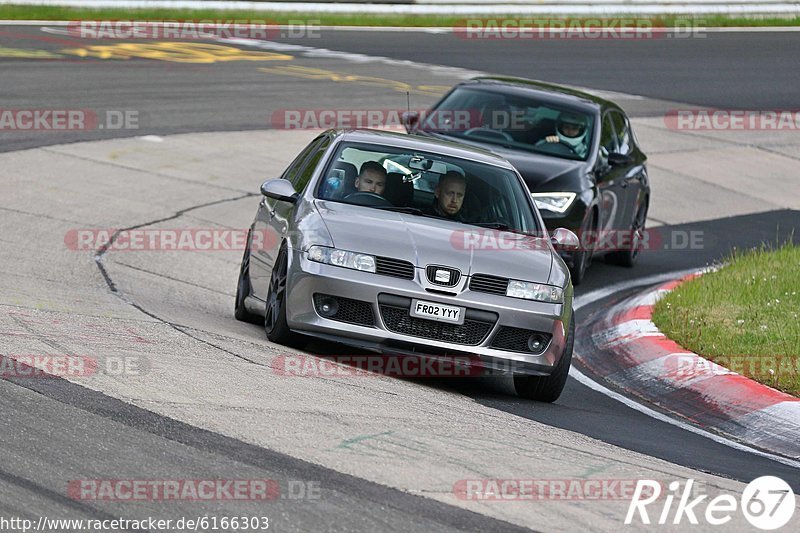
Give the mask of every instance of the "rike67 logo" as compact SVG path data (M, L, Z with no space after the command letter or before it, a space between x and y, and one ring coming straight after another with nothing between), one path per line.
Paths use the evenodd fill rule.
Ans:
M662 484L653 480L638 480L624 523L628 525L635 523L651 525L651 516L647 511L654 512L653 522L662 525L668 524L677 525L688 523L697 526L703 518L707 524L715 526L727 525L738 512L742 513L749 524L760 530L775 530L788 524L795 512L795 496L790 486L783 479L773 476L762 476L750 482L745 488L739 500L729 494L723 494L710 498L708 494L695 495L693 491L694 479L688 479L682 488L679 481L669 482L667 494L662 494ZM659 501L652 509L647 507Z

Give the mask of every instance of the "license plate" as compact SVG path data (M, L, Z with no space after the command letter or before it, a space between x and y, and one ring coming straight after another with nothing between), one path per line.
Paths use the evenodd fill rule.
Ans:
M410 312L410 316L426 319L460 325L464 323L464 308L419 300L412 300Z

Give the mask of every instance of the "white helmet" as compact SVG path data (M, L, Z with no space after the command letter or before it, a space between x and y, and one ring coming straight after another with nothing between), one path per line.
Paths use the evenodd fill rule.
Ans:
M558 137L561 142L571 147L577 154L581 156L585 155L585 140L587 136L586 116L571 112L562 112L559 116L556 123L556 132Z

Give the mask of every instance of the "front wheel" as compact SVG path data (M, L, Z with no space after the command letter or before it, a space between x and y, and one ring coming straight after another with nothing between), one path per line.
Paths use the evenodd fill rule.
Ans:
M264 319L264 326L267 338L271 341L280 344L292 346L299 346L302 342L301 337L289 329L286 316L287 285L288 271L288 247L284 244L281 248L276 259L271 275L266 303L266 311Z
M255 315L249 312L245 306L245 300L251 293L251 288L249 272L249 268L250 256L249 249L245 249L240 269L235 300L234 313L235 318L240 321L257 324L261 322L260 316Z
M527 399L551 403L558 399L562 392L566 382L571 364L575 333L574 312L570 324L567 339L567 344L561 358L549 376L539 376L515 375L513 379L515 390L518 396Z

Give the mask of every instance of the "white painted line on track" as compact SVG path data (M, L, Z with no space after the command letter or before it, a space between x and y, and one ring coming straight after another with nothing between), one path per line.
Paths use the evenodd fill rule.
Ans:
M93 8L110 8L127 9L146 8L240 10L284 12L327 13L462 15L563 15L567 14L616 15L649 14L653 15L674 14L692 15L709 14L759 14L797 14L800 10L795 2L757 2L727 3L695 1L676 3L656 0L640 3L590 3L586 1L555 4L542 3L510 4L501 2L480 4L441 4L437 5L405 4L377 4L365 3L265 2L221 0L0 0L0 4Z
M442 34L453 33L457 30L453 26L437 27L409 27L387 26L358 26L336 25L338 26L308 24L306 27L327 31L372 32L396 32ZM735 27L696 26L697 31L712 33L747 33L800 32L800 26L769 26ZM0 20L0 25L15 26L65 26L76 23L76 21L58 20ZM673 31L686 31L687 27L659 27L657 30L666 32ZM269 26L284 30L296 29L298 25L273 25ZM551 28L551 32L562 32L561 28ZM157 20L150 21L142 20L142 22L148 22L159 23ZM239 27L246 27L250 24L238 24ZM218 25L211 23L206 25L212 27ZM131 20L139 20L132 16ZM0 0L0 5L4 4Z
M595 381L572 366L569 375L585 386L625 405L647 416L690 432L707 438L713 441L731 448L763 457L796 468L800 468L800 461L776 455L756 449L712 433L676 419L645 406L628 397L611 390ZM575 311L590 304L621 291L644 285L649 285L681 278L686 275L698 271L699 269L686 270L651 276L635 280L617 283L613 285L587 293L576 298L573 305Z

